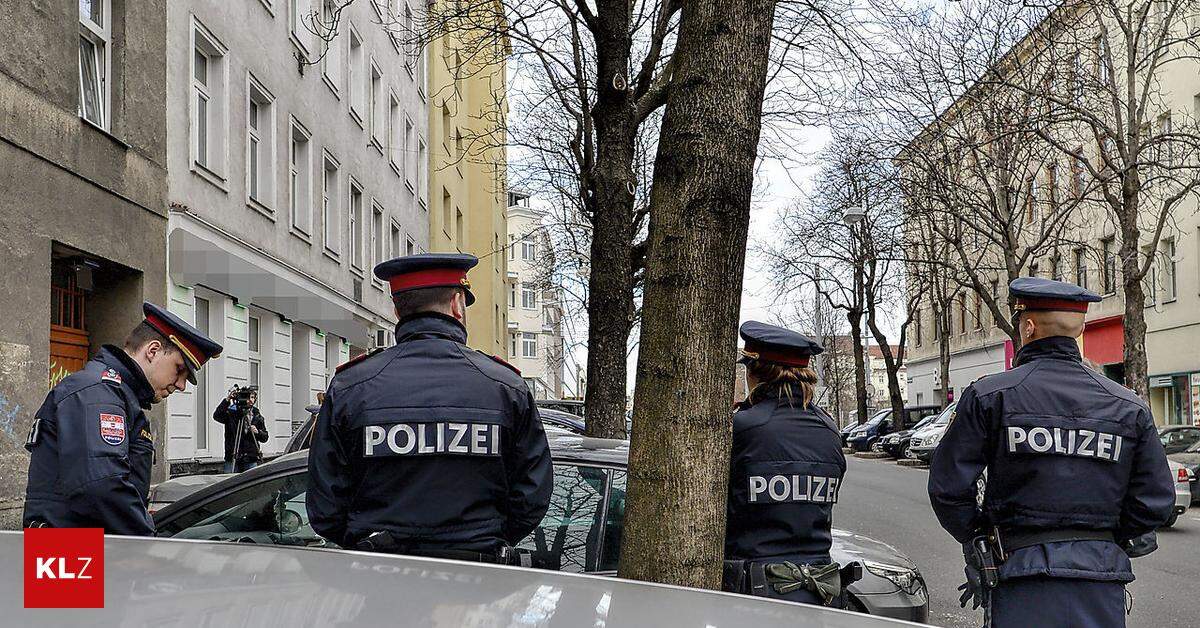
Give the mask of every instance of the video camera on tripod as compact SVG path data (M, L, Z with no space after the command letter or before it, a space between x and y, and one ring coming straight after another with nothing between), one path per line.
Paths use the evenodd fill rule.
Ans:
M244 435L251 432L253 413L252 397L257 402L257 386L240 386L234 385L230 390L228 397L229 401L229 413L237 415L237 431L238 437L234 439L233 460L238 460ZM261 457L257 439L250 438L256 450L254 453L256 458Z

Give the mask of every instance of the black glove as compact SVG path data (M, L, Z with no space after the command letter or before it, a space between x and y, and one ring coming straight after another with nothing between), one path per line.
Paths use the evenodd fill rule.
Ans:
M957 590L962 591L960 598L960 607L966 608L968 601L972 601L972 611L988 604L988 591L984 586L981 571L981 566L977 564L977 560L969 544L964 544L963 549L965 566L964 571L966 578L966 582L959 586Z
M1158 547L1155 530L1130 539L1121 544L1121 547L1130 558L1138 558L1149 554L1157 550Z

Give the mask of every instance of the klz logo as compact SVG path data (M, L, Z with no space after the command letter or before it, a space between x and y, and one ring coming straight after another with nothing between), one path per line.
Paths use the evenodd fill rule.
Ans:
M102 608L104 600L103 567L103 530L99 528L33 528L24 530L24 607L29 608Z

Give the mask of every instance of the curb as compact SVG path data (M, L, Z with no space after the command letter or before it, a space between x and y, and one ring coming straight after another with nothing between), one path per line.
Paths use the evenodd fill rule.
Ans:
M856 453L854 449L850 447L843 447L841 451L845 454L851 454Z
M916 459L903 459L896 461L899 466L914 468L927 468L930 466L928 464Z
M890 455L882 452L859 452L854 454L856 458L873 460L880 459L890 458Z

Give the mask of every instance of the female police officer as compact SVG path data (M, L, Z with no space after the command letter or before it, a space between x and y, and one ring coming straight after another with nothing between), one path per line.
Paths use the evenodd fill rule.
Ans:
M812 402L817 376L809 366L810 357L824 351L820 345L805 336L774 326L749 320L739 331L746 345L739 360L746 368L748 396L734 416L725 554L725 590L816 604L841 605L841 586L837 564L831 564L831 514L846 467L835 422Z

